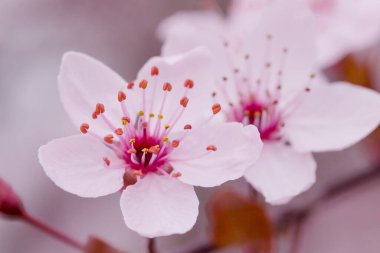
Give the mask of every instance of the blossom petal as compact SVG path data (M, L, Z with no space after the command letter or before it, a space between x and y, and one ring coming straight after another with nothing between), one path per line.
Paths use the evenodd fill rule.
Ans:
M247 126L237 123L233 123L211 124L211 123L198 129L190 130L195 132L189 133L172 153L169 161L175 171L179 171L182 175L178 179L184 182L196 186L211 187L219 185L229 180L233 180L242 176L247 168L253 165L258 158L262 148L262 144L259 133L256 127L252 125ZM215 151L205 151L209 145L213 145L218 149Z
M126 188L122 195L120 202L121 207L125 222L128 227L143 236L151 238L175 234L182 234L190 230L195 223L198 215L198 210L199 202L193 187L185 184L174 178L164 175L162 176L151 173L146 175L135 184Z
M254 81L261 79L267 80L268 83L266 88L272 89L282 84L282 95L292 94L305 87L313 70L316 53L315 40L317 35L315 21L314 17L307 6L300 1L276 1L271 7L264 10L261 22L258 23L257 28L254 32L250 33L248 53L251 55L250 60L251 65L250 78ZM283 73L279 79L279 72ZM264 75L268 75L267 79Z
M374 130L378 125L380 121L380 98L379 94L368 89L341 82L327 86L319 86L312 89L310 93L306 94L303 101L289 117L286 121L286 125L284 129L285 134L289 139L296 150L303 151L327 151L340 150L352 145L362 139Z
M164 121L169 121L171 117L174 117L177 112L183 108L180 104L180 100L185 96L189 99L186 109L177 123L180 128L189 123L194 123L211 115L212 97L212 87L210 84L212 80L210 58L209 52L203 48L198 48L182 54L164 57L154 57L149 60L138 73L138 80L146 79L148 82L148 86L146 90L146 111L158 114L164 98L163 83L168 82L172 85L172 89L167 95L166 102L162 113L164 117ZM187 79L191 79L195 86L187 91L184 84ZM151 76L151 69L155 65L159 70L158 76ZM140 109L144 109L142 100L140 103Z
M298 153L290 147L281 143L269 142L265 142L262 153L256 164L246 171L245 177L248 182L264 195L266 202L273 204L283 204L289 201L295 196L309 189L316 179L316 164L311 154L309 153Z
M102 63L95 59L82 53L74 52L68 52L63 57L60 72L58 78L58 84L59 90L64 107L75 124L78 126L84 123L90 123L92 131L103 134L105 132L110 130L107 126L101 119L93 120L91 117L97 103L104 103L106 111L105 115L110 118L111 122L121 122L120 106L117 99L118 92L126 83L120 76Z
M80 135L76 135L64 138L56 139L39 148L39 160L47 176L57 185L66 191L82 197L97 197L107 195L115 192L119 190L123 187L123 177L124 171L123 167L117 168L107 168L102 157L107 157L112 164L120 164L120 160L113 151L97 140L89 136Z

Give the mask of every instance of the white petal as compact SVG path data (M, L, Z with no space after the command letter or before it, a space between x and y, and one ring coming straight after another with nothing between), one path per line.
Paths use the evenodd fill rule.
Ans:
M39 160L45 172L54 183L66 191L82 197L97 197L107 195L115 192L121 189L123 185L123 180L124 168L107 168L102 157L106 157L111 161L111 165L116 164L120 164L121 162L114 152L108 148L104 144L89 136L77 135L64 138L56 139L39 148Z
M256 30L250 34L248 52L251 56L251 78L254 82L258 79L265 79L265 71L270 73L268 79L270 84L265 87L273 90L280 82L282 85L282 95L293 94L296 90L303 89L306 85L309 79L310 74L313 70L313 65L316 59L316 53L315 42L317 33L316 32L315 19L307 6L299 1L276 1L272 6L263 12L263 17ZM282 81L279 81L278 74L280 70L282 73ZM267 63L270 63L270 70L264 70ZM284 49L288 52L284 55ZM267 39L269 35L272 39Z
M281 143L269 142L265 142L262 153L256 164L246 171L245 177L247 181L263 194L267 202L274 204L283 204L289 201L294 197L310 188L310 187L316 180L315 170L316 172L316 164L311 154L309 153L297 153L292 148Z
M164 236L174 234L182 234L190 230L195 223L198 215L198 208L199 202L195 192L192 186L184 184L176 179L165 175L161 176L151 173L142 178L134 185L127 187L123 193L120 202L121 207L125 222L128 227L143 236L151 238L160 236Z
M120 76L102 63L95 59L82 53L72 52L68 52L63 57L60 72L58 78L59 91L64 107L75 124L79 126L83 123L89 123L92 131L102 134L110 130L101 119L93 120L91 117L97 103L104 103L106 111L105 114L113 122L121 122L121 112L120 106L117 100L117 96L118 92L126 83Z
M378 125L380 121L380 95L377 93L368 89L344 83L338 83L327 86L320 86L313 88L309 94L305 94L303 103L286 119L286 124L284 131L294 148L300 151L325 151L340 150L354 144L372 132Z
M259 157L262 147L262 143L257 128L251 125L245 127L241 124L237 123L224 123L220 124L211 124L204 126L199 129L190 130L190 132L180 144L170 155L170 162L174 169L182 174L178 179L192 185L207 187L211 187L219 185L229 180L233 180L243 176L245 170L254 164ZM205 151L208 145L213 145L217 147L217 151Z

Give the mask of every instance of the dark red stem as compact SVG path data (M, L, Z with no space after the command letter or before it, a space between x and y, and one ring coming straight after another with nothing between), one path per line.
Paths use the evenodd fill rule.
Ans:
M31 216L27 213L24 213L21 217L23 220L32 226L38 229L60 241L72 247L81 251L83 251L85 247L82 243L79 242L67 235L50 226Z

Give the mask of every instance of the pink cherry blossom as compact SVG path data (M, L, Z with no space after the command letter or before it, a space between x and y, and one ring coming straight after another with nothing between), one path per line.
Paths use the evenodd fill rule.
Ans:
M244 178L262 193L267 201L273 204L282 204L309 188L314 183L316 165L311 152L320 152L344 149L362 139L378 126L380 118L380 96L373 91L345 83L328 84L323 78L316 78L313 68L316 59L314 42L317 35L315 21L308 8L298 1L280 1L264 11L261 19L253 32L235 37L231 34L222 36L210 33L203 39L202 33L190 34L186 31L170 31L161 52L166 56L190 48L188 39L185 44L179 43L186 38L194 37L193 47L201 45L208 47L212 50L215 61L220 68L216 70L215 91L212 98L223 105L225 120L232 122L241 122L245 125L256 125L264 142L263 152L257 163L247 170Z
M209 100L210 66L209 52L201 49L195 49L184 54L167 57L155 57L149 60L140 71L136 80L128 83L118 75L100 62L81 53L69 52L64 55L59 77L59 90L64 107L83 134L53 140L39 149L39 159L47 175L62 189L82 197L98 197L122 191L120 204L126 225L133 230L146 237L154 237L186 232L194 226L198 213L198 200L193 186L213 187L242 176L247 168L257 160L262 148L259 132L255 126L244 126L238 123L220 123L214 120L220 109L220 105Z
M380 17L378 14L380 11L380 1L376 0L300 0L307 4L313 12L317 19L318 29L317 43L318 47L318 57L317 62L322 67L327 67L332 65L348 54L367 48L374 44L379 39L380 33ZM243 19L247 20L252 19L252 16L257 16L261 10L274 2L282 0L234 0L232 5L231 12L232 19Z

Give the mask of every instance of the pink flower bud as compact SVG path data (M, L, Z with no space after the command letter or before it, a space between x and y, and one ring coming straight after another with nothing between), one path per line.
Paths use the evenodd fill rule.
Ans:
M20 199L19 198L14 192L8 183L7 184L4 180L0 178L0 213L13 217L17 217L22 215L24 211L23 206Z

